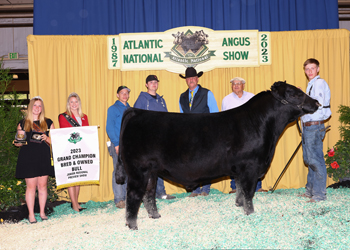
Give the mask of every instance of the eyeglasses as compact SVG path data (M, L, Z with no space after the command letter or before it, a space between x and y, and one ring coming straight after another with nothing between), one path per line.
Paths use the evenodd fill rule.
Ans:
M234 83L236 82L234 82L231 84L236 85L241 85L245 83L239 82Z

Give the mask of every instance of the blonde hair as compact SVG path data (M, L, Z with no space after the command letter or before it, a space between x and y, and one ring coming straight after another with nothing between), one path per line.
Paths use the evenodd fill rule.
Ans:
M33 98L32 98L28 106L26 117L25 116L24 129L27 133L28 132L31 130L33 130L33 108L34 104L36 101L40 101L42 110L40 114L39 115L38 119L40 123L40 127L43 132L46 132L48 128L45 118L45 110L43 101L41 97L37 96Z
M85 115L82 113L81 102L80 98L77 93L73 92L68 96L66 108L66 113L70 116L72 116L72 114L69 103L70 99L70 98L75 97L77 100L79 104L79 107L78 112L80 117L82 117Z

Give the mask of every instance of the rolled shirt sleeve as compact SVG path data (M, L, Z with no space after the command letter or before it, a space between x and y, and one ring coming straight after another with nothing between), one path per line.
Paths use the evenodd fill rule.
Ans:
M211 91L208 91L207 98L207 102L210 112L210 113L214 113L219 112L219 110L217 104L217 103L213 94Z

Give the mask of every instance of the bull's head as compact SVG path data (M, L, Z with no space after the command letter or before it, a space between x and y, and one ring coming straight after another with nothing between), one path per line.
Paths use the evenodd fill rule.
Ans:
M179 30L176 34L172 34L173 37L175 38L173 42L175 44L180 44L182 43L182 39L184 36L184 32L180 33Z
M71 136L72 139L76 139L80 137L80 134L78 133L72 133Z
M275 82L271 87L271 92L274 97L282 103L286 105L291 105L296 107L300 109L305 113L313 113L321 106L318 101L310 97L306 94L300 89L294 86L290 85L285 82L278 81L280 82Z
M196 31L194 35L196 36L196 41L201 43L204 44L209 44L208 36L209 35L205 34L203 30L199 31Z

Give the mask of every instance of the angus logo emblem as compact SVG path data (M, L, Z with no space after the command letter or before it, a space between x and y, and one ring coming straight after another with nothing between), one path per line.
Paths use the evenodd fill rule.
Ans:
M74 132L69 136L71 137L67 140L70 142L76 144L76 143L81 141L82 140L82 136L81 138L80 135L81 134Z
M175 45L171 48L171 52L167 52L165 57L169 57L172 62L184 65L186 67L194 67L199 64L209 61L211 56L215 56L214 51L209 51L208 45L210 40L208 39L209 35L202 30L193 32L189 29L185 32L181 32L179 31L175 34L171 34L174 38L173 44Z

